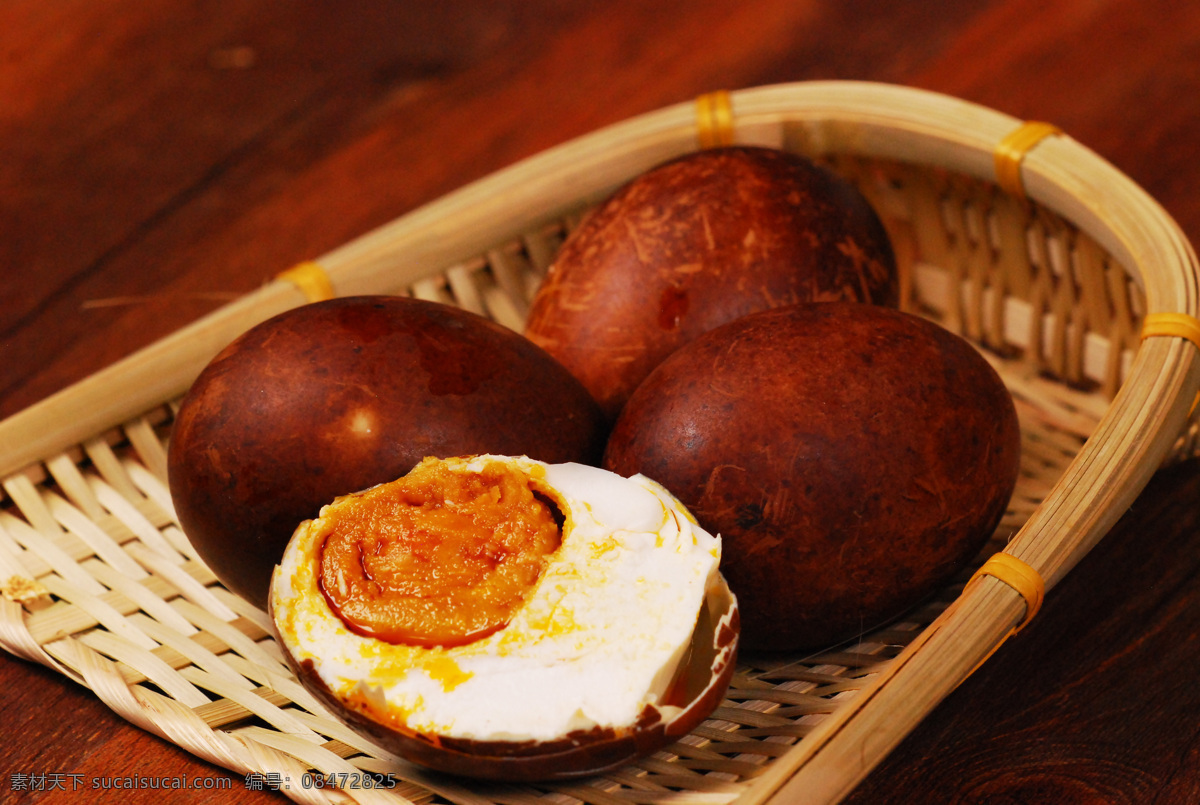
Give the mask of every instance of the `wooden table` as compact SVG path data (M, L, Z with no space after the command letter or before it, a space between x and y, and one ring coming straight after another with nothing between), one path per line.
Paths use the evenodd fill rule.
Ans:
M9 0L0 10L0 416L16 412L263 283L281 269L329 249L475 178L602 125L715 89L837 77L895 82L950 93L1023 118L1053 121L1119 167L1161 201L1193 241L1200 235L1200 5L1164 0L1031 0L881 3L790 0L611 0L605 4L557 0L277 3L84 0ZM1200 525L1200 465L1191 462L1158 474L1116 530L1049 596L1041 616L950 697L851 797L852 802L1191 802L1200 800ZM0 656L0 719L9 741L0 764L0 801L95 802L93 795L55 791L26 795L10 790L13 774L57 774L69 790L73 776L178 775L231 779L233 789L211 799L238 803L283 801L124 723L85 690L29 663ZM101 801L157 802L161 792L109 792ZM211 801L204 792L184 792L169 802Z

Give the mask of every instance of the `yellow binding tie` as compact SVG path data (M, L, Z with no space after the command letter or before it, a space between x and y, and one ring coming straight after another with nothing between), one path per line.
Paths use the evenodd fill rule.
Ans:
M331 282L323 268L318 263L311 261L305 261L283 271L276 275L276 279L290 282L296 286L310 302L315 302L335 298L336 294Z
M1146 315L1143 321L1141 336L1143 340L1149 337L1160 336L1177 336L1189 341L1200 349L1200 320L1187 314L1166 312L1164 313L1151 313Z
M1200 320L1188 314L1169 312L1147 314L1144 319L1141 335L1142 341L1149 337L1164 336L1173 336L1185 339L1200 349ZM1190 418L1200 403L1200 392L1198 392L1192 403L1188 416Z
M1012 588L1024 598L1026 605L1025 619L1012 630L1013 635L1028 624L1041 608L1045 591L1044 581L1036 570L1023 561L1008 553L998 552L991 557L974 573L969 582L983 576L991 576L1003 582Z
M1027 121L1004 137L994 149L994 158L996 179L999 186L1007 192L1025 200L1026 194L1021 172L1021 165L1026 154L1046 137L1061 134L1061 129L1053 124L1035 121Z
M1005 637L995 644L964 678L971 676L995 654L1007 639L1025 627L1040 610L1045 595L1045 587L1043 579L1035 569L1023 561L1008 553L1000 552L994 554L972 575L964 589L983 576L991 576L1001 581L1021 595L1025 602L1026 610L1025 617ZM961 598L942 614L942 618L947 617L960 602Z
M700 148L710 148L730 145L734 142L733 129L733 118L730 94L724 90L719 90L696 97L695 106L697 130L697 140Z

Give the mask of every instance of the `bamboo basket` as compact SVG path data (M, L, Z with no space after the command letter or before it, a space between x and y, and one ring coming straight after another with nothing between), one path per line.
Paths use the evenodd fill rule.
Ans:
M1197 453L1198 273L1192 248L1165 212L1125 176L1062 133L954 99L913 89L857 82L812 82L716 93L605 128L498 172L318 258L321 272L305 265L125 360L0 423L0 641L13 654L44 664L81 683L127 720L235 773L256 774L295 801L383 803L683 803L836 802L1033 612L1041 598L1116 521L1160 465ZM200 561L177 524L165 482L167 441L178 399L214 353L244 330L276 313L325 294L401 293L456 304L519 329L529 301L560 242L586 208L641 171L685 151L725 142L772 145L824 160L859 184L886 223L903 267L903 305L971 339L998 368L1017 401L1023 436L1022 472L1010 508L979 563L1000 550L1027 571L1025 583L1000 573L964 577L906 616L853 642L809 656L742 659L725 701L700 728L666 750L595 780L539 785L481 784L429 774L373 746L330 717L287 671L264 614L227 592ZM334 789L305 786L306 772L391 774L394 787Z

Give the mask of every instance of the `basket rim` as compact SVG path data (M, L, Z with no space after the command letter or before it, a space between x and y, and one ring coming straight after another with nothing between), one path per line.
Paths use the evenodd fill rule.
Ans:
M698 146L694 103L681 102L609 125L529 157L415 209L316 258L339 296L376 293L416 280L430 269L452 265L486 250L504 232L530 230L614 189L597 165L618 165L628 177ZM783 125L802 125L813 149L923 163L994 181L996 145L1022 121L988 107L928 90L880 82L835 80L794 82L730 91L737 140L778 139L770 130ZM183 393L208 360L245 329L275 314L308 301L294 283L277 279L0 422L0 477L7 476ZM1191 245L1171 217L1138 185L1095 153L1066 135L1045 140L1026 154L1019 171L1030 198L1074 222L1125 265L1146 291L1149 312L1200 313L1200 271ZM129 391L99 407L93 401L115 386ZM450 226L471 235L447 246L446 231ZM1154 361L1174 360L1165 353Z

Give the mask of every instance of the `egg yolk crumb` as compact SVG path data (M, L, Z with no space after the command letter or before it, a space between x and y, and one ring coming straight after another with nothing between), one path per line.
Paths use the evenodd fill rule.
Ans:
M396 644L453 647L476 641L504 627L526 600L561 541L561 514L522 471L500 462L489 462L478 471L454 469L435 459L426 459L405 477L347 498L323 512L324 532L319 538L317 574L321 591L334 612L352 631Z

